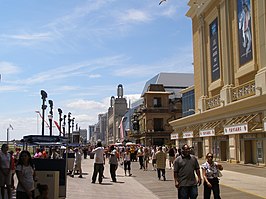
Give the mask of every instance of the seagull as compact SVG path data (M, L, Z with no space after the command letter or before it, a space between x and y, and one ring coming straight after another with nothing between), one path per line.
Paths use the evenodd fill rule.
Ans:
M160 6L163 2L166 2L166 0L161 0L159 3Z

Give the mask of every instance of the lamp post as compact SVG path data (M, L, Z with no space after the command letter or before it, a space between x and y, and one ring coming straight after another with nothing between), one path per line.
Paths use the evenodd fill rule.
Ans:
M62 123L61 125L63 119L62 118L62 111L59 107L58 109L59 117L59 126L60 130L59 128L60 134L60 136L62 132L61 127Z
M72 134L74 130L74 122L75 118L73 117L71 121L72 121Z
M53 112L53 101L51 100L48 101L50 106L50 111L48 116L49 120L50 128L50 136L52 136L52 126Z
M45 104L46 99L47 97L47 93L43 90L41 90L42 107L41 106L42 112L42 136L44 136L44 120L45 110L47 107Z
M66 123L66 117L68 116L64 115L63 118L63 135L65 138L65 133L66 133L65 129Z
M71 112L69 112L68 115L68 140L70 144L70 137L71 123Z
M9 145L9 132L11 128L13 131L13 128L11 124L9 124L9 127L7 129L7 145Z

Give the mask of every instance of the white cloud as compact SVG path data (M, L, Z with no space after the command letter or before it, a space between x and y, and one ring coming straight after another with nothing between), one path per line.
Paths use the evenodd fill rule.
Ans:
M14 39L21 40L25 40L32 41L30 40L37 41L43 41L50 40L51 38L51 34L49 33L35 33L31 34L25 34L9 35L1 35L1 37Z
M121 21L125 23L138 22L147 22L151 20L151 18L148 14L148 13L143 11L134 9L131 9L124 12L124 13L119 16Z
M99 74L93 74L89 75L89 78L100 78L102 76Z
M107 104L106 104L102 102L93 101L89 100L85 100L79 99L81 100L71 100L75 102L72 102L66 105L68 108L72 108L80 110L107 110Z
M19 73L20 71L19 67L18 67L12 63L4 61L0 61L0 73L1 75L6 74L12 74Z

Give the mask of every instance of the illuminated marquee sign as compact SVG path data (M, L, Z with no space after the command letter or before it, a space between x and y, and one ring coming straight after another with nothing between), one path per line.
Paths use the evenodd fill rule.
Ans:
M193 138L193 131L189 131L191 132L183 132L183 138Z
M172 133L171 136L171 140L173 140L178 139L179 135L178 137L178 133Z
M242 124L240 125L236 125L228 127L225 127L224 129L224 133L225 135L232 134L247 133L248 133L248 124Z
M200 132L200 137L206 137L211 136L215 136L215 130L213 129L209 129L207 130L200 130L199 134Z

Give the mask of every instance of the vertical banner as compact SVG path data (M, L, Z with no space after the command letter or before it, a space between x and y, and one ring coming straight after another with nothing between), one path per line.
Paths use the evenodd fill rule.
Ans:
M236 0L238 1L237 5L238 19L238 33L239 53L239 58L240 66L244 65L245 64L253 59L252 50L252 42L251 23L251 17L250 0Z
M215 81L220 78L220 73L219 56L219 52L218 27L218 18L217 18L210 24L209 29L210 27L210 49L211 67L212 82Z

